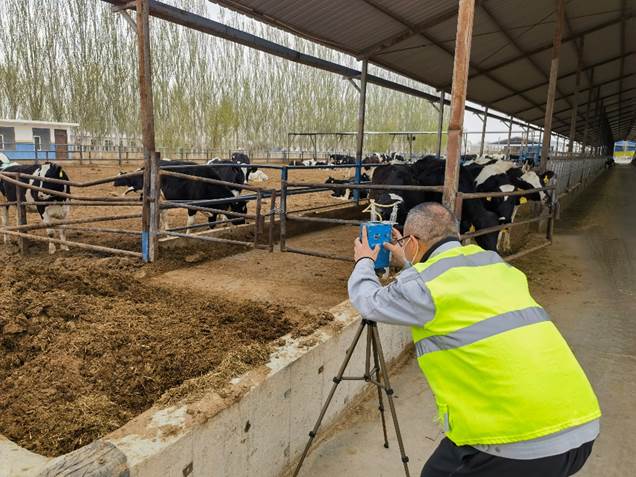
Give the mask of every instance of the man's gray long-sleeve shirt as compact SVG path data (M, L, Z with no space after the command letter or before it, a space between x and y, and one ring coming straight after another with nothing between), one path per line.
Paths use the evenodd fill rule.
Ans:
M431 296L423 280L414 267L405 268L390 285L383 287L375 274L373 259L361 259L356 265L349 279L348 290L351 303L366 319L391 324L407 326L422 326L433 318L435 309ZM431 255L431 257L462 245L457 240L441 244Z
M434 318L435 306L424 280L413 266L403 269L393 282L383 287L375 273L373 259L361 259L357 263L348 281L348 290L351 303L365 319L389 324L407 326L423 326ZM506 444L492 445L472 445L477 449L488 454L511 459L536 459L564 453L593 440L599 435L599 419L537 439ZM457 241L451 241L438 246L429 257L432 257L462 245Z

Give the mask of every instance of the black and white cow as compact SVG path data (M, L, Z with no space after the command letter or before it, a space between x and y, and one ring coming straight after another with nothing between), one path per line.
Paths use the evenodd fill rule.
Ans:
M251 165L250 159L248 155L242 152L234 152L231 156L231 161L238 164L243 164L247 165L242 167L245 178L245 182L249 182L250 178L250 175L258 170L257 168Z
M462 217L460 223L460 230L462 234L470 231L472 226L476 231L498 225L497 215L486 208L480 199L468 199L463 201L462 210ZM426 156L410 166L420 185L437 186L444 184L446 160L438 159L434 156ZM472 193L477 191L474 185L471 173L464 167L460 165L458 191L465 193ZM498 232L488 234L476 237L475 241L483 248L489 250L497 250ZM430 192L427 200L441 202L443 194Z
M331 195L334 197L341 198L344 200L349 200L352 194L352 190L348 188L346 189L334 189ZM336 179L330 176L325 182L325 184L349 184L355 181L351 179ZM370 182L370 177L366 173L362 173L360 179L361 183ZM360 189L360 198L368 198L368 190L364 189Z
M161 191L162 197L169 201L197 201L195 205L203 207L208 207L242 213L247 213L247 206L245 200L239 200L224 204L211 204L204 202L208 200L238 198L241 189L228 186L194 181L182 178L169 176L162 176L161 185ZM238 183L244 177L241 167L215 167L211 165L200 165L183 161L160 161L160 166L162 170L211 179ZM143 190L143 175L119 178L114 180L114 187L128 187L126 192ZM188 217L187 226L191 227L195 221L197 211L188 209ZM214 228L218 213L208 213L209 228ZM163 209L161 220L163 229L168 228L167 217L167 211ZM242 224L246 222L243 218L237 218L234 224ZM186 233L190 232L189 227Z
M387 184L387 190L371 190L371 197L375 202L375 212L379 214L382 220L390 220L392 214L399 225L403 225L409 210L422 202L441 202L442 194L437 192L421 191L400 191L396 189L391 189L389 185L414 185L437 186L443 184L445 171L445 161L432 157L427 159L418 161L412 165L394 165L378 167L373 177L372 184ZM497 225L497 219L496 215L485 209L479 200L465 200L460 227L461 234L469 231L471 224L478 230ZM493 233L475 237L478 244L488 250L496 250L497 242L497 233ZM459 189L463 192L474 192L471 176L461 168Z
M355 157L349 155L337 154L331 154L330 157L330 162L333 164L339 165L348 164L354 165L356 161Z
M23 203L27 205L39 202L56 202L50 205L35 204L36 209L44 223L48 224L55 220L64 220L68 217L70 210L68 199L41 191L21 188L5 180L0 179L0 194L4 196L7 202L13 202L17 200L18 194ZM26 175L37 176L37 178L21 178L21 182L52 191L70 194L70 188L68 184L54 183L46 180L47 178L68 181L69 179L65 171L57 164L47 162L40 165L10 165L3 168L1 172L20 173ZM0 217L2 227L8 225L8 206L2 206L2 213ZM64 228L59 228L58 232L60 240L66 240ZM53 254L56 250L55 243L49 242L49 253ZM54 229L47 229L47 234L50 238L54 238ZM62 243L61 250L68 250L68 246ZM4 234L4 242L8 243L8 235Z
M375 153L373 153L363 159L362 162L364 170L367 171L371 169L371 164L378 164L382 163L382 159L379 154Z

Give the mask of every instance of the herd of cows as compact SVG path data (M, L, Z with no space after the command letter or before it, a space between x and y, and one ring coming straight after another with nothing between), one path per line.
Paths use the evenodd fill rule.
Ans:
M242 214L247 213L247 200L240 200L241 184L266 180L267 176L252 164L246 154L236 153L228 160L214 159L205 164L183 161L162 160L159 165L164 171L231 183L237 186L193 180L173 175L162 176L161 195L165 201L188 203L206 208L206 201L217 201L210 207L237 214L230 221L235 224L246 223ZM361 174L360 182L387 186L368 191L360 190L361 198L369 197L375 219L393 220L402 225L409 210L417 204L427 201L441 201L441 193L425 191L395 189L390 186L438 186L444 184L445 160L427 155L414 162L407 162L402 155L371 154L362 161L365 172ZM28 176L19 180L36 188L17 188L15 178L8 176L0 177L0 194L8 204L16 201L18 193L25 204L35 207L46 225L53 220L66 220L70 209L67 197L46 193L52 191L70 194L70 186L50 179L68 180L68 176L60 165L48 162L43 164L13 164L0 155L0 172L20 173ZM462 158L459 188L460 192L510 192L544 187L556 178L550 171L540 175L524 166L500 158L471 156ZM526 200L549 203L551 198L545 191L523 196L493 197L465 200L462 208L461 231L478 230L513 222L518 205ZM112 182L115 187L126 187L124 194L143 191L143 175L123 174ZM323 163L312 160L297 165L320 167L330 165L355 165L355 159L351 156L335 154ZM494 232L475 238L479 245L490 250L497 250L501 234ZM8 205L1 204L0 226L8 225ZM188 215L187 230L194 225L197 209L186 209ZM350 199L350 189L334 189L332 195ZM324 184L352 183L354 179L336 179L329 177ZM56 230L61 240L65 240L63 227L46 231L51 238ZM217 223L217 213L207 213L210 229ZM162 227L167 228L165 209L162 213ZM56 249L54 244L49 242L49 252L54 253Z

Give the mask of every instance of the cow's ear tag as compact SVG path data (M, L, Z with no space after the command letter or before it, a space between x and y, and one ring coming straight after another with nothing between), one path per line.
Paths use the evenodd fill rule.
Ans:
M475 232L476 231L475 226L471 224L469 231L471 233Z
M492 197L486 197L486 201L490 201L488 202L492 201Z
M527 198L525 197L521 197L519 202L521 203L519 204L523 204L527 203Z
M64 170L60 169L59 176L59 178L63 178L63 171Z

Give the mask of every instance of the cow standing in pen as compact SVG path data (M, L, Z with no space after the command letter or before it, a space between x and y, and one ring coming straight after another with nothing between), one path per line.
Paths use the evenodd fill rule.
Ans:
M44 191L24 188L4 179L0 179L0 192L5 198L7 202L15 202L19 197L25 206L34 205L42 220L46 225L55 220L65 220L70 213L69 199L57 195L49 194ZM70 185L57 183L45 180L48 178L69 181L68 177L64 170L58 165L48 162L41 165L11 165L2 169L1 173L18 173L32 177L23 177L19 180L26 184L43 189L68 194L70 193ZM9 205L4 205L0 218L2 227L8 225L8 215ZM66 241L64 228L58 229L59 240ZM56 250L55 243L49 242L49 253L53 254ZM47 235L53 239L55 230L47 227ZM68 246L62 242L61 249L68 250ZM8 235L4 233L4 242L8 243ZM41 202L52 202L52 204L41 204Z

